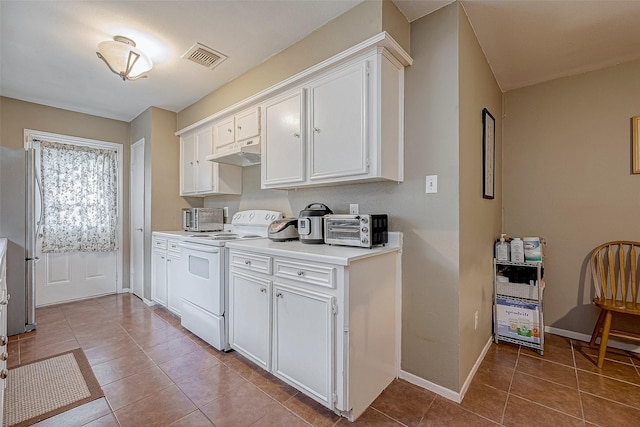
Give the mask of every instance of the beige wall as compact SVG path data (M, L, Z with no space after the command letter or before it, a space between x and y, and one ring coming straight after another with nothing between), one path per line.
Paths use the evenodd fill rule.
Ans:
M459 15L459 53L460 121L459 125L460 139L460 263L459 306L460 388L492 334L493 273L492 264L494 238L500 234L502 211L502 94L462 7L458 7ZM482 108L487 108L496 120L495 200L482 198L483 183L482 124ZM478 311L478 328L474 330L474 314Z
M381 32L382 28L382 0L367 0L313 32L308 36L215 91L178 113L177 128L181 129L274 85L344 50ZM396 22L394 28L402 26Z
M155 107L150 107L142 113L131 122L131 134L130 145L144 138L145 142L144 158L145 170L144 177L145 181L144 246L145 250L144 261L144 295L147 299L151 299L151 269L152 231L171 230L178 230L181 226L180 210L184 207L189 207L187 200L179 196L179 184L180 152L179 137L175 136L176 122L176 114L172 112Z
M29 129L123 144L123 165L129 165L129 127L128 123L17 100L0 96L0 197L2 201L0 213L0 235L9 239L8 252L8 266L7 279L12 301L24 301L25 215L25 174L24 129ZM128 236L128 213L129 209L128 182L129 175L125 171L123 185L123 233ZM129 280L128 269L128 238L123 237L123 286L128 287ZM9 304L9 334L15 334L19 326L15 317L15 305Z
M245 167L243 171L243 191L241 196L218 196L205 199L205 206L216 207L229 206L232 212L239 209L270 208L295 216L310 202L324 202L337 213L348 213L349 203L359 203L361 212L389 213L391 230L404 232L402 293L402 370L458 392L491 333L491 271L492 241L500 226L500 196L492 202L481 198L481 152L477 145L481 143L481 110L485 105L501 117L501 95L459 5L453 4L410 24L413 65L405 69L405 181L400 184L387 182L301 189L290 191L260 189L260 166ZM425 194L425 175L438 174L438 194ZM473 313L466 313L470 306L481 311L481 329L473 331ZM468 242L460 229L479 234L470 238L468 250L460 247ZM458 74L459 61L473 68L467 73ZM348 26L360 21L355 17L341 22ZM350 38L345 48L360 42L360 38ZM478 218L464 209L479 209L481 214ZM340 26L333 26L333 38L342 32ZM276 60L286 62L286 51ZM344 34L359 33L351 27ZM461 316L460 306L466 309ZM298 52L293 46L289 52Z
M504 144L504 219L506 233L517 236L543 236L547 240L545 270L547 288L545 292L545 321L548 326L591 335L597 313L592 304L592 285L585 271L589 252L600 243L617 239L640 240L640 175L631 175L631 117L640 114L640 60L593 72L560 79L505 93Z

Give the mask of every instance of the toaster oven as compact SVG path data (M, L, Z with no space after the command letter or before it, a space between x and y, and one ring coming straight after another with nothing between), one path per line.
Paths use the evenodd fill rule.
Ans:
M182 225L184 231L197 232L222 231L224 226L224 212L222 208L184 208L182 211Z
M369 214L351 215L329 214L324 216L324 239L325 243L335 245L340 245L370 248L377 245L385 245L388 241L388 216L385 214Z

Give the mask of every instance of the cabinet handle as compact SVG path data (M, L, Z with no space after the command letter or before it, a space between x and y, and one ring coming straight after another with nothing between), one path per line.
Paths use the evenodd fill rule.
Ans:
M305 272L304 274L304 271L299 271L298 270L297 275L301 277L304 276Z
M8 303L8 299L7 299L0 301L0 305L7 305Z
M281 292L277 292L276 295L277 298L282 298L283 300L283 294Z
M232 129L230 128L228 128L228 132L231 133L232 133Z
M244 264L245 262L245 266L246 265L250 266L251 265L251 261L249 260L245 260Z
M320 133L320 129L315 127L314 128L314 132L319 133Z
M7 345L8 341L8 340L7 336L4 336L4 335L0 337L0 346L2 346Z
M239 125L237 126L238 130L241 130L243 128Z
M7 352L3 352L0 356L0 359L3 361L9 360L8 359L9 356Z
M300 133L297 132L292 135L297 138L301 137L300 136Z
M2 371L0 371L0 379L6 379L8 375L8 372L10 372L6 369L2 369Z
M196 160L196 163L199 164L199 160Z
M193 165L193 161L190 161L190 165Z
M263 288L260 289L261 293L266 293L267 291L267 289L263 287Z
M134 229L137 231L143 231L143 228L141 227L139 228Z

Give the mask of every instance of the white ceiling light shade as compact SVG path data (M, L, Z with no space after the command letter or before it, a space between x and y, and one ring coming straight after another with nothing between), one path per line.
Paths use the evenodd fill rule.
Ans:
M99 43L98 48L97 56L104 61L111 71L121 77L123 81L128 80L134 80L147 77L144 73L148 72L153 66L152 61L141 50L137 48L134 41L124 36L114 36L114 41L106 41Z

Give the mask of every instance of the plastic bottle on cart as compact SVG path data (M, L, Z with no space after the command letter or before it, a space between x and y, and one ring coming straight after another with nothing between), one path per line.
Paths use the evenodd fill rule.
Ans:
M495 258L499 261L510 261L510 243L505 241L505 234L501 234L500 241L496 243L495 248Z
M524 248L523 241L519 238L513 238L511 242L511 261L514 262L524 263L525 259L524 258Z

